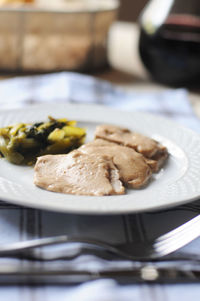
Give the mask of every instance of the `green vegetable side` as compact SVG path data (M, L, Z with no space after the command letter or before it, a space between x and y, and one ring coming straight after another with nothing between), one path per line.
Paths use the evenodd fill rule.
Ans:
M32 124L19 123L15 125L2 128L0 128L0 155L5 158L12 163L17 164L22 164L31 165L35 163L36 157L41 156L47 154L56 154L67 153L83 144L85 139L86 133L85 129L76 127L76 121L70 121L64 118L62 119L56 119L50 116L48 117L48 122L43 122Z

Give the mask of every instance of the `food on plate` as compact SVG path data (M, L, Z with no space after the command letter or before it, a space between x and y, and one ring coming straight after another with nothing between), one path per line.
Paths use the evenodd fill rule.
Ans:
M133 149L139 153L141 153L144 157L148 159L148 164L152 167L153 172L157 172L165 162L168 156L167 148L165 147L155 140L138 133L132 132L128 129L112 125L108 125L104 124L97 127L95 134L95 138L99 138L125 146Z
M123 129L119 127L108 125L101 125L96 128L94 141L84 144L77 149L66 155L48 155L39 157L36 162L34 180L35 185L51 191L73 194L86 195L94 195L99 196L115 194L121 194L125 193L125 187L137 189L145 186L151 178L153 172L157 172L164 163L168 155L167 149L155 140L137 133L134 133L127 129Z
M70 121L64 118L62 119L57 119L50 117L47 122L40 122L32 124L20 123L2 128L0 128L0 154L4 157L9 161L15 164L28 164L30 165L34 163L37 156L48 154L67 153L83 144L86 134L85 129L76 127L76 121Z
M133 188L139 188L147 184L152 174L152 172L144 157L133 149L104 140L100 139L96 139L95 141L85 144L78 149L83 153L88 154L104 155L109 157L113 162L118 169L120 175L120 179L126 187Z
M111 158L104 155L96 154L85 154L77 150L75 150L66 155L48 155L39 157L35 166L34 183L40 187L51 191L71 194L99 196L115 194L124 194L124 188L119 178L119 172L113 163Z

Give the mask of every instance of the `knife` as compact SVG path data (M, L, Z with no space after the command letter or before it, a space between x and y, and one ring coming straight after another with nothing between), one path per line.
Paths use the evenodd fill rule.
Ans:
M8 266L0 268L0 285L22 285L29 284L33 285L52 284L62 285L67 284L77 284L89 281L101 279L113 279L120 283L137 283L141 282L154 283L180 283L200 282L200 265L193 267L190 269L185 269L182 267L177 267L163 268L148 264L142 267L119 269L110 269L97 272L82 270L76 271L78 270L62 269L63 268L54 269L47 267L35 267L30 269L30 267L18 267Z

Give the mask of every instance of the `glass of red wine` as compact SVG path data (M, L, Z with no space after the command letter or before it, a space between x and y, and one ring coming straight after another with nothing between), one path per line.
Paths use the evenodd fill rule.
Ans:
M140 20L140 29L139 50L141 58L144 64L154 80L167 85L176 86L195 86L200 87L200 0L152 0L147 5L141 15Z

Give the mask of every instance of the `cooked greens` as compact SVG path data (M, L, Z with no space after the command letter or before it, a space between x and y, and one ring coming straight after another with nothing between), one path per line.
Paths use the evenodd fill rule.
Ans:
M0 155L4 157L9 161L15 164L26 164L30 165L34 163L37 156L48 154L52 154L67 153L72 150L79 147L84 141L86 134L85 129L76 127L76 121L70 121L64 118L62 119L56 119L49 116L47 122L42 122L31 124L19 123L15 125L2 128L0 128Z

